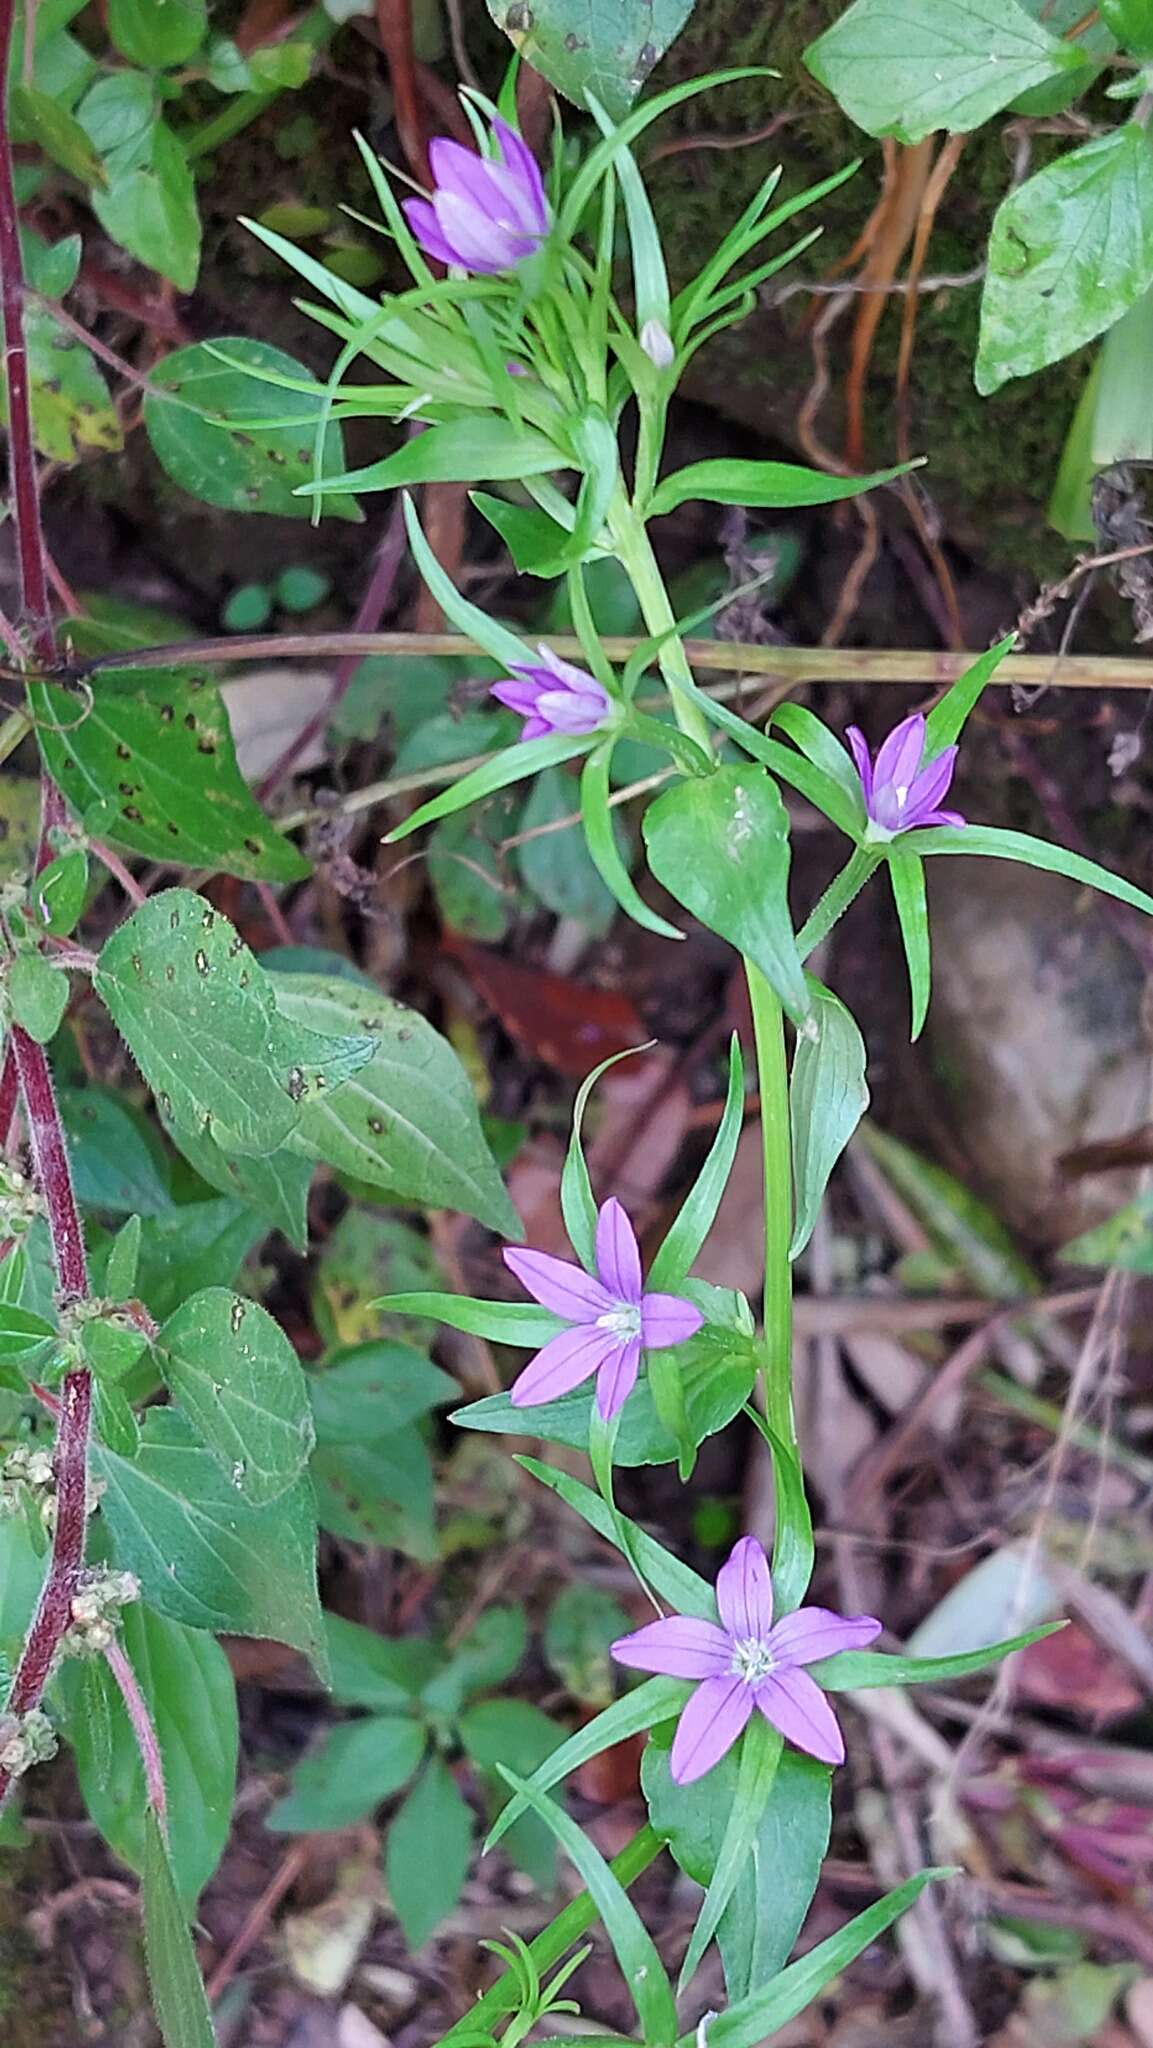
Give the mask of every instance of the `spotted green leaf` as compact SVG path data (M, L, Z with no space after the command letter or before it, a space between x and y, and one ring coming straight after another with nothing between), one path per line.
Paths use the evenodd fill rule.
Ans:
M692 10L694 0L532 0L531 6L512 0L486 0L492 18L507 34L522 58L576 105L584 107L589 92L614 121L623 117L661 56L684 26Z
M335 1089L374 1057L375 1041L363 1033L322 1034L278 1009L274 985L228 920L191 892L176 889L154 896L121 925L99 954L93 981L166 1116L204 1129L227 1149L263 1157L277 1150L296 1129L314 1097Z
M34 438L39 451L51 460L71 464L90 454L120 451L123 445L123 432L102 373L90 351L60 324L46 307L30 303L24 312ZM0 393L0 418L7 420L7 396Z
M316 1440L308 1388L297 1354L277 1323L261 1305L223 1287L212 1287L184 1302L164 1324L154 1346L157 1365L170 1391L244 1498L257 1507L277 1499L301 1474Z
M29 684L29 702L45 767L90 835L163 863L225 871L243 879L289 882L309 873L309 863L261 811L239 771L228 720L216 684L206 675L174 670L108 670L87 698L41 681Z

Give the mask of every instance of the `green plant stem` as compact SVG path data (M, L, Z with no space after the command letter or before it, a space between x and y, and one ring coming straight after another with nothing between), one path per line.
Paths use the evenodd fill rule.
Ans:
M821 897L797 936L797 945L802 959L806 959L827 936L879 866L883 857L876 849L857 846L843 869L836 875Z
M597 1920L597 1908L586 1890L573 1900L530 1945L529 1953L540 1974L544 1975ZM503 2014L516 2009L519 1999L516 1975L511 1971L504 1973L439 2043L437 2048L447 2048L460 2039L490 2028ZM665 1844L647 1823L609 1864L614 1875L627 1890L656 1859Z
M663 636L657 660L669 689L672 706L679 728L711 755L712 732L701 710L684 689L694 681L685 647L676 631L675 616L644 524L629 503L620 485L608 511L608 524L616 552L632 583L647 628L653 636Z
M755 1034L763 1148L765 1267L763 1338L767 1422L780 1439L793 1449L796 1444L791 1385L792 1319L792 1270L789 1254L792 1231L792 1168L789 1094L782 1005L766 979L752 961L744 960Z

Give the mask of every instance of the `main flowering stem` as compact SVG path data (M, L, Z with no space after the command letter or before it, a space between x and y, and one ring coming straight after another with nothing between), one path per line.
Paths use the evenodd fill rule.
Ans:
M744 962L753 1020L760 1100L763 1155L765 1257L763 1335L766 1419L778 1437L790 1447L796 1443L791 1381L792 1323L792 1272L790 1254L792 1227L792 1163L789 1091L782 1005L758 967L748 958Z
M668 687L678 727L710 754L712 749L712 733L706 718L683 686L693 684L692 670L676 627L675 615L644 524L628 501L623 486L619 486L608 513L608 522L616 553L633 586L649 633L661 640L657 661Z

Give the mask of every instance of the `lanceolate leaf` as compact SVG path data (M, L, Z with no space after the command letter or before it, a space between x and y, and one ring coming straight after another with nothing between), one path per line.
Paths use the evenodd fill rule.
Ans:
M422 827L459 811L546 768L558 766L588 751L588 738L574 738L557 733L514 744L470 772L424 804L399 826L386 835L385 844L396 843Z
M361 493L395 489L432 482L464 482L517 479L545 474L571 467L571 459L549 439L530 427L516 428L503 417L481 414L429 428L382 461L338 476L320 486L298 485L298 494L306 496L334 489Z
M634 922L662 937L681 940L684 935L647 905L637 891L618 849L608 802L611 750L610 746L598 748L589 756L581 775L581 810L586 846L598 873L617 903Z
M1003 659L1012 652L1018 636L1013 631L977 657L951 685L945 694L927 715L925 726L925 757L931 758L958 739L968 718Z
M145 1948L150 1986L165 2048L215 2048L216 2035L185 1915L180 1903L166 1845L156 1815L149 1809L144 1819L143 1910Z
M969 824L963 828L940 827L908 834L905 842L909 850L922 855L967 854L1020 861L1027 865L1060 874L1153 916L1153 898L1140 889L1086 858L1023 833L989 826Z
M1013 0L910 0L856 0L806 52L806 65L865 132L913 143L944 127L955 134L977 127L1029 89L1084 65L1084 56L1074 45L1059 40Z
M273 984L228 920L192 892L171 889L148 900L108 940L94 968L94 984L157 1098L164 1117L201 1128L228 1149L262 1156L274 1152L294 1130L314 1094L335 1089L372 1058L376 1044L368 1035L322 1035L278 1012Z
M868 1106L869 1093L865 1078L867 1053L859 1028L846 1006L814 977L808 977L813 1008L807 1028L798 1033L790 1083L790 1107L794 1171L795 1219L790 1254L795 1259L809 1241L832 1170Z
M714 1141L692 1188L652 1262L647 1285L653 1289L674 1291L697 1257L714 1222L735 1158L745 1111L744 1070L739 1039L734 1032L730 1045L728 1085L724 1110Z
M390 1314L432 1317L450 1327L494 1342L539 1349L566 1326L560 1318L532 1304L492 1302L483 1299L432 1292L409 1292L385 1296L372 1305L387 1310Z
M767 774L753 767L721 767L708 776L682 782L657 799L646 815L644 830L651 867L664 886L708 927L753 959L795 1021L807 1016L809 998L792 928L787 896L789 860L788 819L780 794Z
M980 1650L938 1658L915 1658L873 1651L845 1651L810 1666L811 1673L824 1690L852 1691L888 1686L927 1683L946 1683L978 1673L1063 1627L1063 1622L1047 1624Z
M686 502L696 500L720 504L785 509L824 505L849 499L908 472L909 463L864 477L841 477L787 463L720 459L693 464L667 477L656 487L649 509L651 517L666 514Z
M121 1641L150 1712L159 1743L169 1809L169 1848L177 1890L188 1911L214 1872L228 1837L236 1779L238 1736L234 1678L224 1652L212 1636L168 1619L139 1602L124 1610ZM116 1683L101 1660L65 1666L69 1712L67 1728L87 1809L116 1855L138 1871L143 1867L145 1790L138 1745ZM102 1719L107 1742L97 1741L96 1723ZM94 1705L89 1686L102 1696Z
M447 1766L438 1755L430 1760L390 1827L385 1868L390 1897L410 1947L418 1949L455 1905L468 1868L472 1831L472 1815Z
M154 1345L156 1361L169 1389L237 1489L254 1506L263 1506L281 1496L302 1473L315 1442L312 1406L299 1358L281 1328L261 1305L220 1286L193 1295L165 1322Z
M175 1409L151 1409L146 1416L139 1455L131 1462L98 1445L93 1454L98 1476L108 1481L100 1511L110 1533L115 1563L140 1577L144 1599L166 1616L196 1629L267 1637L298 1647L324 1676L325 1652L315 1573L315 1510L308 1480L301 1480L269 1507L250 1507L211 1453L197 1444L187 1423Z
M522 58L576 105L584 107L589 92L613 120L619 120L627 111L651 71L692 13L693 0L535 0L532 8L510 6L507 0L486 0L496 25L505 29Z
M592 1489L568 1475L527 1455L517 1460L529 1472L558 1495L600 1535L616 1547L622 1548L621 1524L627 1532L629 1551L654 1589L675 1611L715 1621L718 1611L712 1586L635 1524L615 1511Z
M1110 327L1139 300L1153 280L1153 154L1145 124L1131 121L1060 156L1010 194L997 210L990 237L976 372L977 389L985 394L1063 357Z
M418 1012L342 978L295 973L270 975L285 1031L359 1038L373 1047L372 1056L342 1087L309 1097L290 1141L292 1148L419 1205L459 1209L507 1236L520 1237L521 1226L484 1138L471 1086L453 1049Z
M888 867L908 968L912 1009L911 1039L918 1039L926 1017L931 987L931 959L930 934L923 862L917 854L898 842L889 849Z
M289 882L308 874L309 863L263 813L239 772L229 724L216 683L208 676L174 670L103 671L90 699L39 681L29 684L29 705L45 766L90 834L162 863L224 871L244 879Z

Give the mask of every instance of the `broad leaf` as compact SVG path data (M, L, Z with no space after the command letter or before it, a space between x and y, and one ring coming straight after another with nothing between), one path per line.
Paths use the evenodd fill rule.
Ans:
M109 0L107 15L108 32L116 48L131 62L149 70L159 70L185 63L199 48L207 27L207 0Z
M909 464L862 477L841 477L787 463L733 459L717 459L693 464L667 477L657 486L649 506L649 516L660 516L691 500L736 506L790 509L823 505L850 499L908 472Z
M457 1724L461 1742L475 1769L482 1774L491 1813L503 1802L508 1788L496 1773L503 1763L523 1777L530 1776L563 1739L563 1731L539 1708L520 1698L491 1698L466 1706ZM514 1863L532 1877L541 1891L552 1892L556 1880L555 1847L550 1833L531 1811L523 1815L505 1835L505 1850Z
M426 1637L386 1638L336 1615L326 1612L323 1617L333 1696L342 1703L387 1713L408 1711L439 1664L439 1651Z
M1145 126L1132 120L1062 156L1010 193L997 210L990 235L976 371L977 390L989 395L1007 381L1059 360L1113 325L1153 284L1153 153Z
M619 120L627 111L657 62L683 27L692 10L693 0L533 0L532 7L511 5L509 0L487 0L489 11L497 25L505 29L523 60L578 106L585 107L590 93L613 120Z
M138 1270L135 1290L158 1322L175 1312L187 1296L211 1285L232 1283L249 1253L264 1234L262 1223L245 1206L224 1197L169 1207L164 1213L144 1218L138 1243Z
M156 1816L150 1809L145 1816L142 1896L145 1952L154 2008L166 2048L216 2048L216 2036L187 1921L179 1899L167 1848Z
M310 864L263 813L240 773L228 720L217 685L210 676L174 670L111 670L102 671L90 700L40 681L29 684L29 704L46 768L89 833L157 862L228 872L243 879L289 882L309 874Z
M756 1853L759 1832L784 1748L783 1736L758 1712L754 1712L740 1744L735 1792L722 1833L713 1870L683 1964L678 1989L683 1990L696 1971Z
M785 1966L808 1911L828 1846L831 1824L831 1771L787 1745L780 1756L770 1795L754 1833L748 1860L717 1929L729 1998L735 2001L766 1984ZM642 1757L641 1778L651 1822L687 1875L704 1888L711 1883L738 1786L739 1760L732 1750L702 1779L687 1786L675 1786L668 1771L672 1728L656 1728Z
M307 1480L302 1480L270 1506L252 1508L222 1472L214 1456L197 1444L184 1418L174 1409L151 1409L145 1417L139 1454L132 1462L98 1445L92 1459L98 1475L108 1482L100 1509L110 1534L116 1564L140 1577L144 1598L166 1616L194 1628L272 1638L300 1649L324 1674L324 1641L316 1589L314 1504Z
M47 307L28 303L24 313L33 431L37 449L50 460L70 464L94 454L120 451L123 445L123 431L102 372L90 351L56 320ZM0 420L7 421L7 394L0 391Z
M234 1681L225 1653L211 1635L188 1628L137 1602L123 1612L122 1643L150 1713L159 1743L169 1810L169 1849L177 1891L189 1911L215 1870L229 1834L237 1768L238 1731ZM102 1660L62 1667L68 1706L67 1731L87 1809L115 1854L139 1872L144 1864L145 1785L138 1747L118 1686Z
M277 1499L298 1479L315 1444L315 1431L307 1384L297 1354L278 1324L260 1304L222 1287L213 1287L186 1300L164 1324L154 1344L154 1356L165 1383L236 1488L251 1505L259 1507Z
M358 1442L377 1437L385 1437L429 1411L450 1401L459 1391L456 1381L406 1344L388 1340L364 1343L335 1354L322 1369L310 1373L307 1382L316 1424L318 1440L327 1445Z
M544 831L524 840L517 850L517 862L523 882L531 894L558 917L570 919L584 927L592 935L604 937L616 915L616 902L593 862L581 833L577 784L556 767L538 774L520 817L518 831L526 834L569 817L575 820L563 829Z
M167 1117L203 1128L227 1149L264 1156L274 1152L295 1129L319 1092L334 1090L374 1056L374 1039L364 1035L323 1035L278 1010L274 985L228 920L191 892L171 889L149 899L109 938L96 963L93 982Z
M432 1467L427 1447L417 1428L407 1424L386 1438L321 1447L314 1455L311 1469L317 1497L317 1513L321 1527L342 1540L396 1550L429 1564L437 1558Z
M657 799L646 815L644 829L651 868L670 893L708 927L756 962L794 1021L806 1018L810 1000L793 932L787 896L789 861L788 818L778 790L768 775L751 767L721 767L710 775L680 783Z
M467 1873L472 1839L472 1815L445 1763L436 1756L428 1764L389 1828L385 1870L390 1900L410 1948L419 1949L456 1904Z
M375 994L338 977L275 973L270 976L283 1029L309 1039L318 1034L370 1043L373 1055L341 1088L308 1097L290 1142L294 1149L418 1206L456 1208L510 1237L520 1237L520 1224L483 1135L472 1089L455 1051L420 1014L382 994Z
M906 0L856 0L805 53L807 67L866 132L912 144L943 128L958 134L977 127L1030 88L1085 66L1085 55L1072 44L1060 41L1012 0Z
M527 1618L520 1606L496 1606L488 1608L454 1649L448 1654L441 1668L422 1690L422 1702L441 1713L457 1714L465 1701L477 1694L499 1688L515 1674L524 1657L528 1639Z
M264 1824L277 1833L307 1833L345 1828L365 1818L409 1781L420 1763L427 1740L427 1731L417 1719L398 1716L378 1716L342 1723L327 1731L319 1747L307 1754L293 1772L290 1790L271 1809Z
M868 1106L869 1092L865 1078L867 1053L859 1028L847 1007L812 975L808 978L812 1004L811 1026L797 1036L789 1090L794 1180L795 1214L790 1256L796 1258L809 1241L832 1170Z
M296 488L313 480L315 431L325 393L302 364L269 344L244 337L228 337L210 344L197 343L168 355L152 371L143 411L145 428L154 451L166 472L194 497L229 511L272 513L283 517L308 518L311 502L295 495ZM333 475L345 466L340 426L332 423L325 433L322 476ZM353 499L332 491L320 501L325 514L355 521L362 517ZM261 371L289 380L288 385L266 381ZM266 428L256 423L265 417L275 423Z
M107 234L149 269L159 272L185 293L194 289L200 262L201 228L194 178L183 143L164 121L154 117L148 135L146 153L120 169L110 163L108 184L92 189L89 203ZM167 364L158 373L162 382Z
M313 1169L311 1161L282 1148L261 1159L225 1150L216 1140L202 1131L162 1119L173 1143L204 1181L221 1192L248 1205L271 1226L279 1229L296 1249L303 1253L307 1245L307 1204Z

